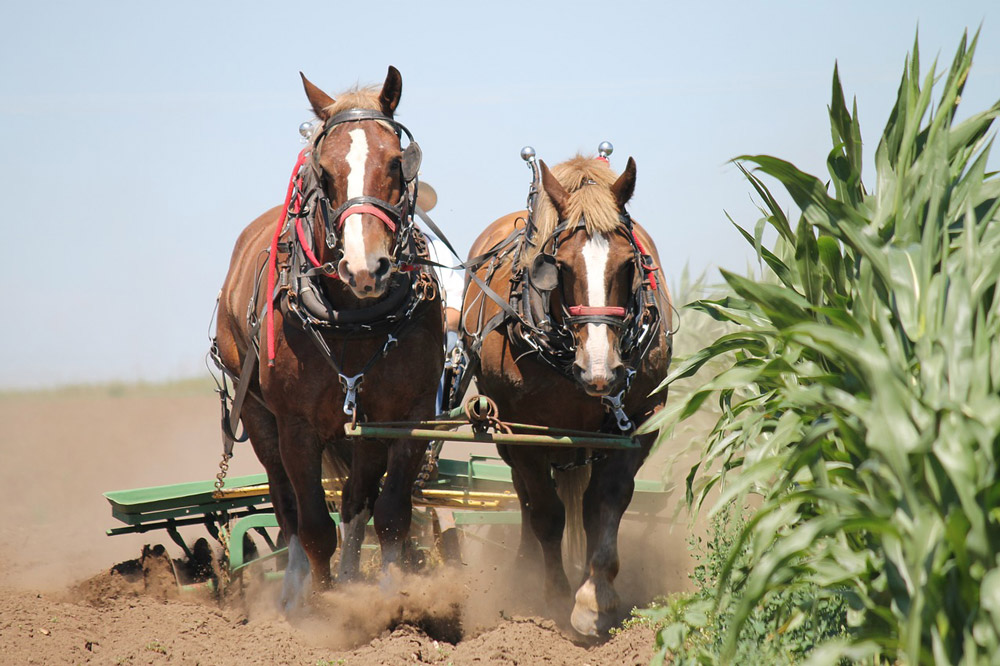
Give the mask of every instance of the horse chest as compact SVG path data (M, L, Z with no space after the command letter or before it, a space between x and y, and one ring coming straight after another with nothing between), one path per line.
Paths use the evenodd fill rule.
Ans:
M342 375L351 378L363 372L357 399L363 416L371 420L396 420L409 418L415 411L433 415L433 401L443 360L429 351L441 348L440 335L427 324L415 328L384 356L381 352L385 343L384 337L358 338L329 338L327 342ZM342 438L344 425L351 419L344 409L346 393L343 381L324 354L304 331L286 327L277 349L274 368L260 367L261 391L273 412L292 414L310 423L324 439Z

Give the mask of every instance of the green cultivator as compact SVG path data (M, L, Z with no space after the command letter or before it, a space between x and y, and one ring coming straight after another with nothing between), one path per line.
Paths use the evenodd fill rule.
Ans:
M470 455L465 459L438 458L444 441L559 446L582 448L630 448L636 444L627 437L507 423L497 420L495 409L488 399L478 396L436 421L413 423L361 423L345 426L348 436L361 437L429 439L428 461L414 490L414 538L419 549L436 550L443 559L459 559L458 531L467 539L496 544L475 527L480 526L520 524L521 514L508 466L496 457ZM217 480L106 492L113 517L125 525L107 530L108 536L164 530L190 559L193 552L178 528L204 524L211 536L224 546L225 556L224 578L242 574L250 565L276 558L284 552L281 541L273 536L278 526L272 507L265 473L224 479L222 473ZM661 483L637 480L635 495L627 517L650 520L665 507L667 496ZM324 483L332 510L339 501L340 481L328 478ZM250 539L245 538L253 532L267 544L270 553L258 557ZM339 514L331 510L333 519L339 526Z

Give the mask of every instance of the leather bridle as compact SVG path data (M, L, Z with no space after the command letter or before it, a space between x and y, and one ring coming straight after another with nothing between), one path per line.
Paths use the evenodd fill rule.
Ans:
M417 178L421 157L421 152L410 131L402 124L378 110L370 109L348 109L337 114L325 121L322 127L312 136L309 163L316 182L316 211L324 226L327 247L333 249L340 243L343 224L351 214L371 214L384 223L393 235L394 243L390 256L396 265L405 260L413 229L413 218L417 189ZM402 150L401 167L400 198L395 204L370 195L354 196L335 208L326 193L327 174L319 162L323 141L334 128L343 124L363 121L375 121L388 125L402 142L403 137L407 137L408 145Z
M633 357L631 346L641 340L651 342L652 335L643 335L636 329L643 319L659 319L654 296L647 292L654 291L648 280L648 269L653 268L652 259L641 251L635 238L632 222L627 213L621 212L620 217L621 224L613 231L628 240L633 252L633 269L634 273L630 298L625 306L605 306L569 305L565 292L561 294L561 312L558 321L552 316L550 300L545 292L553 290L541 288L537 283L536 269L541 265L549 266L548 271L559 271L556 259L560 245L573 235L586 227L583 219L572 225L565 221L561 222L540 245L539 253L529 269L524 272L525 288L523 292L525 310L532 308L532 295L540 295L540 310L545 318L543 327L558 335L587 324L607 325L621 331L623 357ZM547 276L547 286L553 286L553 276ZM556 278L555 282L562 291L563 281Z

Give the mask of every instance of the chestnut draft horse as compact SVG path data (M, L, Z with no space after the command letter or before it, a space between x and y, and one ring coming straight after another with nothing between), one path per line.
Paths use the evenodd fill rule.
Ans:
M215 356L237 385L234 409L267 473L274 510L290 552L281 600L286 612L302 606L310 590L322 590L331 584L330 562L337 544L337 532L325 500L321 469L324 458L348 470L340 507L343 540L338 579L356 579L366 524L373 515L384 567L400 562L411 521L411 492L426 446L413 440L348 442L343 428L353 417L380 420L425 420L435 415L435 394L443 363L443 311L433 275L425 267L426 241L413 224L420 151L407 129L393 118L403 86L399 72L391 66L382 88L353 90L335 100L302 77L307 97L318 120L297 164L284 206L272 209L251 223L239 236L220 296ZM224 418L224 435L233 438L237 418ZM250 392L240 411L241 389Z
M671 305L651 238L624 210L635 188L635 161L629 158L625 171L617 178L604 157L594 159L578 157L549 170L541 161L542 186L534 215L522 210L496 220L482 233L472 247L469 261L479 280L468 283L462 322L464 343L469 352L480 392L494 399L501 419L562 428L631 435L636 425L661 408L666 395L648 396L666 374L671 358ZM586 537L586 563L583 582L577 589L570 622L581 635L603 635L618 618L618 598L612 583L619 570L617 539L620 521L633 495L635 474L654 443L655 435L638 436L638 449L592 451L517 445L498 446L500 455L511 466L522 513L520 561L541 547L544 562L546 598L555 613L566 613L571 591L562 561L562 536L571 516L563 501L575 494ZM488 284L495 294L484 293L479 284Z

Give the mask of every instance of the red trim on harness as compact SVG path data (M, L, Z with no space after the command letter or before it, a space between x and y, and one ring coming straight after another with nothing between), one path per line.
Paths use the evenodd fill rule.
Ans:
M618 306L609 306L597 307L578 305L573 306L569 306L568 310L571 316L585 316L589 315L621 317L625 317L625 308Z
M648 266L642 265L642 267L645 271L649 280L652 290L657 290L657 283L655 277L655 271L659 268L654 265ZM646 251L634 230L633 229L632 234L635 243L641 254L644 255L649 256Z
M307 145L299 154L292 172L287 190L281 217L273 235L270 247L267 287L267 303L266 312L268 328L267 332L268 366L273 368L275 355L274 324L273 309L277 267L277 253L279 237L285 224L299 172L311 147ZM296 212L300 203L296 202Z
M323 264L321 264L311 248L304 240L305 236L302 225L302 218L296 218L295 229L300 244L307 258L314 267L319 267ZM324 273L331 277L340 277L335 273Z
M351 215L368 213L378 218L393 232L396 232L396 223L382 210L374 205L366 204L358 204L349 207L342 212L338 221L338 227L342 227L347 217Z
M600 160L606 163L607 164L609 164L609 160L607 157L603 156L599 156L594 159L599 160Z

